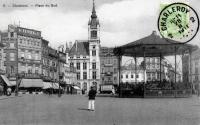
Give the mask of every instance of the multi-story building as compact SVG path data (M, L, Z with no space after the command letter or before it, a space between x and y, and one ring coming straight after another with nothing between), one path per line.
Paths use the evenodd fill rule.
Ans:
M59 73L58 68L58 55L57 50L54 49L50 47L48 47L48 58L43 60L44 64L49 67L49 70L45 71L43 71L44 76L46 76L50 77L52 82L58 82L59 78L58 77L58 71Z
M21 73L25 74L25 78L36 78L40 79L41 71L42 73L42 64L41 59L42 51L42 41L41 32L36 30L19 27L20 26L9 25L8 27L8 31L6 36L2 38L2 42L6 44L6 50L5 48L6 58L6 72L9 77L10 80L15 80L16 76L16 74L20 74Z
M139 83L144 82L144 77L145 73L144 75L144 70L138 68L136 72L135 69L135 68L128 67L124 67L122 70L121 75L121 82L124 83L136 84Z
M63 47L62 50L58 50L58 65L59 69L58 73L59 77L59 81L64 88L66 87L65 75L66 61L66 52L65 54Z
M5 74L6 73L6 69L4 64L5 60L5 58L4 47L5 47L3 43L2 42L1 37L2 35L0 31L0 74Z
M93 2L93 6L91 18L88 23L88 36L88 40L76 40L73 46L70 50L69 55L69 62L71 67L76 67L77 77L77 84L82 90L89 91L89 87L93 85L94 86L98 89L99 88L100 80L100 58L99 54L100 50L100 45L99 26L99 21L97 17L94 3Z
M52 82L56 80L56 77L55 79L50 77L50 65L46 62L49 62L49 58L50 60L49 55L49 48L48 43L50 42L44 39L42 39L42 71L43 81L46 82Z
M147 57L146 60L146 69L147 79L145 80L150 81L160 81L160 69L161 67L161 80L169 80L168 76L167 75L168 68L166 67L168 66L166 61L163 59L162 58L161 65L160 67L160 59L159 57Z
M77 75L76 70L74 67L70 67L69 58L69 53L70 47L69 49L67 42L66 44L66 48L65 52L66 56L66 64L63 66L65 66L64 70L65 69L64 77L64 81L65 81L67 85L66 89L66 93L71 93L72 92L71 88L72 90L71 86L76 84L77 82L77 77L76 79Z
M100 59L101 75L101 80L100 84L112 84L117 85L119 84L118 67L119 69L118 62L118 57L114 55L113 50L113 48L103 47L101 47L100 52Z

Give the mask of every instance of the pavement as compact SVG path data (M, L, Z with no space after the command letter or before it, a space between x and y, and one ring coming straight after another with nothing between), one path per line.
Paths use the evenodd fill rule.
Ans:
M6 99L0 100L0 125L200 125L200 98L194 96L190 98L155 98L151 99L135 98L127 98L105 97L97 97L95 104L95 111L88 111L87 108L88 97L83 95L62 95L60 98L56 95L46 95L42 94L40 95L20 95L20 97L10 96Z
M22 95L15 96L15 94L13 92L10 96L4 95L0 96L0 100L2 100L11 99L17 97L22 97Z

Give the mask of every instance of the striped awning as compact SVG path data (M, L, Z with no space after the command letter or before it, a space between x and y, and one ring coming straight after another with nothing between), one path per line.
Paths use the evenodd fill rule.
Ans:
M74 89L80 90L80 87L76 86L73 86Z
M16 81L10 81L11 86L16 86Z
M57 83L53 83L53 88L55 89L59 89L59 84Z
M43 89L53 88L52 83L50 82L43 82Z
M29 88L33 87L37 87L42 88L43 86L43 81L40 79L22 79L21 84L20 82L20 87Z

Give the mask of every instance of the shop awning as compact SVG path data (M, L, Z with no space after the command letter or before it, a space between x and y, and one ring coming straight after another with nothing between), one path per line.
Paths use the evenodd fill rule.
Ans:
M43 86L43 81L40 79L22 79L21 84L20 82L20 87L28 88L33 87L38 87L42 88Z
M59 89L59 84L57 83L53 83L53 88L55 89Z
M10 81L11 86L16 86L16 81Z
M43 82L43 89L53 88L52 85L52 83L50 82Z
M6 76L5 75L1 75L2 78L7 85L8 86L12 86L10 83L10 82Z
M74 89L80 90L80 87L76 86L73 86Z

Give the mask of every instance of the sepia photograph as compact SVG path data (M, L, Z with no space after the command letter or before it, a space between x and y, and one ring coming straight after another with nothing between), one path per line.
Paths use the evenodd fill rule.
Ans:
M0 125L200 125L200 33L199 29L200 23L200 0L0 0Z

